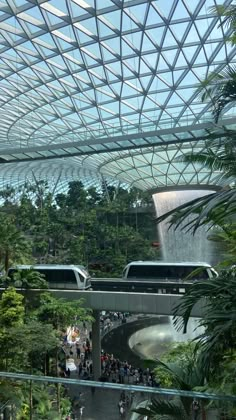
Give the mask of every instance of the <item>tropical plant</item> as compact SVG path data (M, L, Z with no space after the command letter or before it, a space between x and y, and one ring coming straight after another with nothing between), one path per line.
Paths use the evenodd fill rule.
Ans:
M184 155L182 159L187 163L196 163L207 166L212 170L222 171L223 182L228 181L230 187L223 188L216 192L191 201L165 214L157 219L158 223L169 218L171 225L182 226L182 228L193 229L193 232L201 226L210 222L212 225L225 223L228 217L233 217L236 209L236 192L235 185L236 167L235 163L236 151L236 131L217 127L209 136L206 142L206 147L204 151L198 154L193 154ZM236 99L236 67L233 65L228 65L224 70L211 73L207 79L203 81L198 88L198 92L203 101L210 100L213 108L213 114L216 124L220 116L226 107L235 103ZM236 5L219 5L211 8L212 12L222 17L219 26L224 26L230 29L233 34L228 40L232 43L236 43ZM190 221L186 222L188 216L192 217Z
M226 353L235 351L236 347L236 302L235 298L236 294L236 267L221 271L219 276L205 281L196 282L188 289L175 309L175 324L178 329L182 329L185 333L193 306L202 302L202 307L205 315L199 320L199 325L203 327L203 332L196 338L197 348L201 351L199 357L201 358L205 371L206 379L220 371L221 367L221 363Z
M19 263L24 262L31 257L31 250L30 241L24 236L20 230L16 227L15 220L12 216L7 215L0 211L0 264L2 262L5 273L7 273L9 268L10 262L14 261Z
M148 402L146 407L139 407L131 411L135 412L146 417L151 420L189 420L189 414L185 410L179 398L174 398L170 401L162 399L156 397L152 397L150 402Z
M159 381L160 376L165 377L165 375L168 377L169 387L182 390L180 391L191 391L204 386L205 373L202 365L198 361L198 359L194 355L192 351L190 358L176 360L171 362L165 363L161 361L157 361L155 372ZM192 399L184 396L176 396L170 400L166 398L160 398L153 397L146 407L136 408L134 411L140 414L148 416L148 418L157 420L166 419L166 420L179 419L186 420L190 418L192 406ZM166 387L165 383L163 387Z

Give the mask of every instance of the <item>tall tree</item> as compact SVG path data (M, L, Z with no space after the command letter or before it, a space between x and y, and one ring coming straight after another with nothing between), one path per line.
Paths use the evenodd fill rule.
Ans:
M30 242L15 225L15 221L13 217L0 212L0 260L3 265L6 274L10 264L13 260L18 263L26 261L30 259L31 253L31 249Z

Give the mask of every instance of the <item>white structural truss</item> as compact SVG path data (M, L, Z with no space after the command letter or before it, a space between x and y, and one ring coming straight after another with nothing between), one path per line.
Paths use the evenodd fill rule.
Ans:
M227 64L236 62L236 48L226 41L230 33L219 25L220 20L210 9L217 4L232 4L232 1L198 0L0 0L0 183L22 183L26 179L60 179L64 183L74 179L79 179L92 186L100 182L101 177L133 185L144 190L183 185L212 185L220 183L221 173L211 173L208 169L176 161L176 157L187 151L193 150L197 152L204 148L204 141L213 125L210 103L202 103L196 89L197 85L213 71L221 71ZM226 112L219 125L233 127L235 122L230 109Z

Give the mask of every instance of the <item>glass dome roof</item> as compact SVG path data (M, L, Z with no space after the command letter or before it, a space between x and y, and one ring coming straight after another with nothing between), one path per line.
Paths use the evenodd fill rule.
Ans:
M175 158L188 150L200 151L204 146L204 139L213 125L209 104L201 102L195 86L212 71L221 71L227 64L236 62L236 48L225 42L229 33L219 26L219 19L209 9L216 4L230 4L230 1L196 0L130 0L126 1L108 0L0 0L0 183L21 182L30 177L47 178L59 177L65 182L74 179L80 179L89 184L99 183L102 177L127 183L142 189L150 189L168 186L192 184L200 185L219 184L221 173L211 173L205 168L176 162ZM232 127L235 120L228 109L220 124Z

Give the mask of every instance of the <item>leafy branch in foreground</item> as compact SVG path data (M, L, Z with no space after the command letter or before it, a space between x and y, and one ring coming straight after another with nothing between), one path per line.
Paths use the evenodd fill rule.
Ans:
M148 403L147 407L141 407L131 410L143 416L147 416L150 419L154 420L159 420L163 419L168 420L174 419L187 420L189 417L181 404L180 400L176 398L171 401L162 400L155 397L151 399L151 403Z
M169 218L170 226L175 225L175 230L179 227L188 231L193 231L194 234L201 225L209 224L208 229L217 224L222 225L228 217L229 218L236 213L236 188L230 188L228 189L223 189L221 190L190 201L156 218L156 222L159 223Z
M204 327L202 332L196 337L197 346L201 351L202 362L205 367L206 373L220 368L219 362L223 359L225 352L233 351L236 347L236 267L230 269L221 271L219 277L213 278L203 282L195 282L190 289L188 289L178 305L174 309L174 321L175 325L178 330L182 329L186 332L189 319L191 315L192 307L203 299L204 305L204 317L199 321L199 325Z
M209 224L208 229L215 225L223 225L228 217L227 223L230 223L230 218L234 215L236 207L236 191L234 187L228 186L220 190L201 197L196 198L164 214L155 220L159 223L168 218L171 226L175 224L175 228L180 227L189 231L193 229L193 234L201 225ZM188 153L177 158L175 161L206 166L213 171L221 171L220 178L232 183L236 176L236 132L233 130L224 130L218 131L213 131L208 137L206 144L206 149L197 154L192 153ZM222 144L223 139L224 143Z

